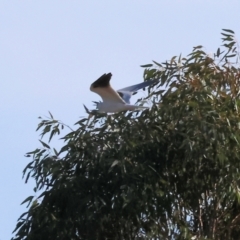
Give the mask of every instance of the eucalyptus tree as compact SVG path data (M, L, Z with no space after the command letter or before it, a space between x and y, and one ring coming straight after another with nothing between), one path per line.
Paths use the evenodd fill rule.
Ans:
M31 159L23 172L25 180L32 178L36 181L35 191L37 196L28 196L23 203L27 205L27 211L19 217L12 240L29 239L137 239L240 239L240 194L239 190L240 170L240 102L239 98L240 86L239 49L232 30L223 29L223 45L212 55L205 52L202 46L195 47L187 57L178 56L162 63L155 62L142 66L144 70L143 79L159 79L157 86L149 88L147 97L137 102L146 101L151 105L150 109L134 112L126 112L110 115L91 112L86 108L89 115L76 123L74 130L70 128L68 134L62 138L64 142L61 150L57 150L50 145L53 137L58 136L66 125L56 119L50 114L50 119L41 119L37 129L44 139L40 140L42 146L26 154ZM48 137L50 144L42 141Z

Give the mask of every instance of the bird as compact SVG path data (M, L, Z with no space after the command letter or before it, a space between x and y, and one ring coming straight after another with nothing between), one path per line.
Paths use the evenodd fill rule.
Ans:
M91 84L90 89L91 91L96 93L97 94L102 98L102 102L95 102L97 106L99 112L104 113L113 113L130 110L142 109L146 109L148 107L144 107L130 104L130 99L133 93L134 93L140 89L141 89L154 84L160 80L151 80L127 87L121 89L116 91L111 87L110 82L112 75L111 73L105 73L94 82Z

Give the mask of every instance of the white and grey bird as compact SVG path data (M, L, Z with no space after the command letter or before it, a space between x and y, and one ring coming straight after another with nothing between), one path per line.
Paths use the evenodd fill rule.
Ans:
M101 96L101 97L103 101L101 102L96 103L99 112L117 112L129 110L144 109L147 107L143 107L135 105L131 105L130 103L130 99L133 93L141 89L154 84L155 83L159 81L160 80L152 80L144 82L124 88L116 91L111 87L110 82L112 75L111 73L107 73L109 74L104 74L94 82L91 84L90 89L91 91L96 93Z

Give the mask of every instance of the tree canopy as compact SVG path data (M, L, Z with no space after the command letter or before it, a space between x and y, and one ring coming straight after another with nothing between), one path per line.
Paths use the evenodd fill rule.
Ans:
M213 55L206 53L203 46L196 46L187 57L178 56L162 63L155 62L144 65L143 79L159 79L159 83L147 89L148 93L147 97L138 100L139 105L143 100L151 103L151 108L143 111L125 112L110 115L94 113L76 123L76 130L69 129L69 133L63 137L64 145L59 151L41 140L42 147L27 153L31 160L23 172L25 180L32 178L36 181L35 191L38 197L30 196L23 200L29 209L19 217L12 240L29 239L73 239L96 240L109 239L239 239L240 233L240 109L240 87L239 48L232 30L223 29L222 36L223 44ZM49 119L41 119L37 129L41 131L41 135L44 139L48 136L50 142L53 137L58 136L66 125L50 115Z

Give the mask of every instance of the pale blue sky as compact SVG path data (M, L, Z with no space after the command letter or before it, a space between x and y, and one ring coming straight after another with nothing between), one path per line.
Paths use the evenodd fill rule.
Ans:
M34 131L39 121L38 116L47 115L49 110L57 118L70 125L74 123L82 116L86 116L82 104L92 107L91 101L100 99L97 95L89 91L90 84L104 73L113 72L112 85L117 88L125 87L142 81L143 70L139 65L149 63L153 60L161 62L181 53L185 55L191 51L193 46L204 45L207 52L214 52L221 43L220 34L222 28L233 29L240 40L240 0L181 0L163 1L159 0L105 1L67 1L63 0L53 1L45 0L25 1L1 0L0 5L0 104L1 115L0 122L1 130L0 141L1 145L0 178L0 240L10 239L18 217L27 209L19 204L28 196L33 194L33 181L26 185L22 179L22 171L30 159L23 157L25 153L39 147L38 134Z

